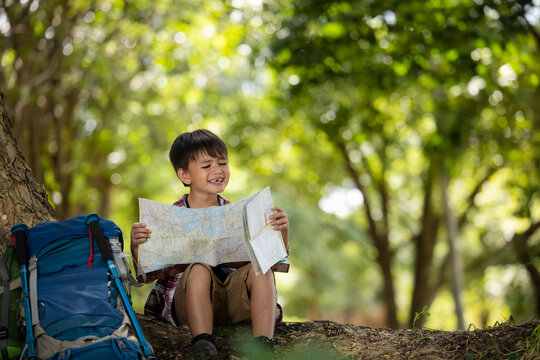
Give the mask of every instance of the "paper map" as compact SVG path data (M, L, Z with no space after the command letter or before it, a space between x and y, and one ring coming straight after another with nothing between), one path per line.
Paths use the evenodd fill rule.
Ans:
M269 217L272 213L272 201L269 187L247 198L231 204L200 209L184 208L139 198L140 221L153 231L149 240L139 246L139 265L145 273L165 268L172 265L202 262L214 266L221 264L251 261L255 271L264 273L277 262L284 259L287 255L280 232L273 229L269 224Z

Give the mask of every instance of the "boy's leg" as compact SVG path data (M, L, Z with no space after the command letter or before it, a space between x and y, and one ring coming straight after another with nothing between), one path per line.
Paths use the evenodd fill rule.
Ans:
M266 274L256 275L252 267L247 277L246 284L250 297L250 311L252 326L252 332L254 337L265 336L271 340L274 334L275 318L275 311L277 304L277 296L273 271L269 270Z
M185 312L185 316L193 338L204 333L212 334L213 324L213 309L211 299L212 278L210 272L211 270L200 264L193 264L184 276L186 276L185 280L185 293L184 297L175 295L175 307L178 298L179 306L184 301ZM182 284L178 284L177 291L182 291Z

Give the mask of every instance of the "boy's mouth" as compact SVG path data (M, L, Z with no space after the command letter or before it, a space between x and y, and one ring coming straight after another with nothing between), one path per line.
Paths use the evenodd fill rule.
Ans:
M216 178L218 179L213 179L209 180L209 183L223 183L223 178Z

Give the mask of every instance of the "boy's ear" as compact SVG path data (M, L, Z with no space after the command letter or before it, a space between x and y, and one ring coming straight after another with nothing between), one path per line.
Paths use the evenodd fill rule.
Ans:
M180 167L177 171L177 175L178 177L184 184L189 185L190 185L191 181L189 175L187 171L181 168Z

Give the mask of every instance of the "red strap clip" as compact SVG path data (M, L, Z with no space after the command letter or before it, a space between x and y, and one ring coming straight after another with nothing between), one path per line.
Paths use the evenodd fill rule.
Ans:
M88 267L89 269L93 269L92 260L93 262L93 238L92 233L89 227L90 245L90 253L89 257L87 261L88 263Z

